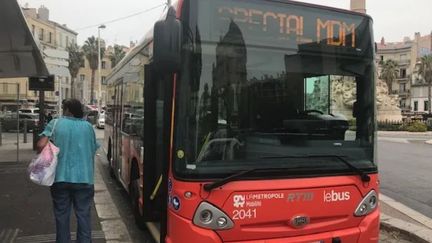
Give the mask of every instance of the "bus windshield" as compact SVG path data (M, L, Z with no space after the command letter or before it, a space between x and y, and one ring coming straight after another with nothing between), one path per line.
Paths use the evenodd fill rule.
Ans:
M289 174L292 167L293 175L313 176L353 172L337 158L343 158L357 168L367 171L376 171L374 159L375 113L374 49L370 17L362 15L288 2L224 0L220 1L204 0L190 0L184 2L182 10L183 34L183 65L178 81L175 124L174 171L178 176L186 178L219 178L236 172L253 168L284 168L280 173Z

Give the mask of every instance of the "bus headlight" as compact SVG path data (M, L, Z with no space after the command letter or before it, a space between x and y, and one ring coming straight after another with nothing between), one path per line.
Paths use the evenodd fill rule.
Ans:
M365 196L356 209L354 215L359 217L362 216L369 214L375 210L378 204L378 197L375 191L373 190L372 190Z
M230 229L234 227L234 223L223 211L218 208L207 202L202 202L195 213L193 220L193 223L198 226L203 228L215 230L225 230Z
M213 219L213 215L211 211L209 210L203 210L202 212L201 210L200 217L200 222L204 223L205 224L210 223Z

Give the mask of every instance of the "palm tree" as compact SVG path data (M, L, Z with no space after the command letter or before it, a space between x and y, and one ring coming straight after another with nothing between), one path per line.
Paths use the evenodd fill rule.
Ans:
M385 81L388 87L388 94L391 94L392 92L392 87L393 81L397 78L398 72L398 64L393 60L389 59L384 62L381 63L382 67L380 78Z
M421 58L420 69L419 67L419 72L424 79L428 85L428 113L431 114L431 96L432 76L432 55L426 55Z
M95 77L95 73L98 68L98 43L97 39L93 36L90 36L85 42L82 48L85 56L89 63L90 69L92 70L91 79L91 92L90 103L94 105L94 89ZM103 57L105 52L105 48L100 48L101 57Z
M114 49L113 52L110 56L111 64L112 65L111 67L113 68L123 59L126 54L124 50L123 51L123 46L118 45L114 45Z
M84 53L80 51L80 47L76 44L72 44L67 47L67 50L69 54L69 64L68 68L70 72L71 76L71 97L75 99L75 83L80 67L83 65L84 61Z

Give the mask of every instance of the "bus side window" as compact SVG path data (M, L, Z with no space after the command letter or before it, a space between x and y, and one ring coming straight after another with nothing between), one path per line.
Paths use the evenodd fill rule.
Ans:
M122 127L122 132L123 132L127 134L132 135L133 132L132 127L132 122L130 116L129 118L129 114L125 114L123 118Z

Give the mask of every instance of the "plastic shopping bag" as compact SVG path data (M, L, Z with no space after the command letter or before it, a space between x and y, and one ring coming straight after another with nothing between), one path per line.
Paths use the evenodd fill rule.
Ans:
M30 180L35 183L39 185L47 186L51 186L54 182L57 163L58 154L61 150L49 141L40 154L36 155L36 156L31 162L28 167L28 171Z

